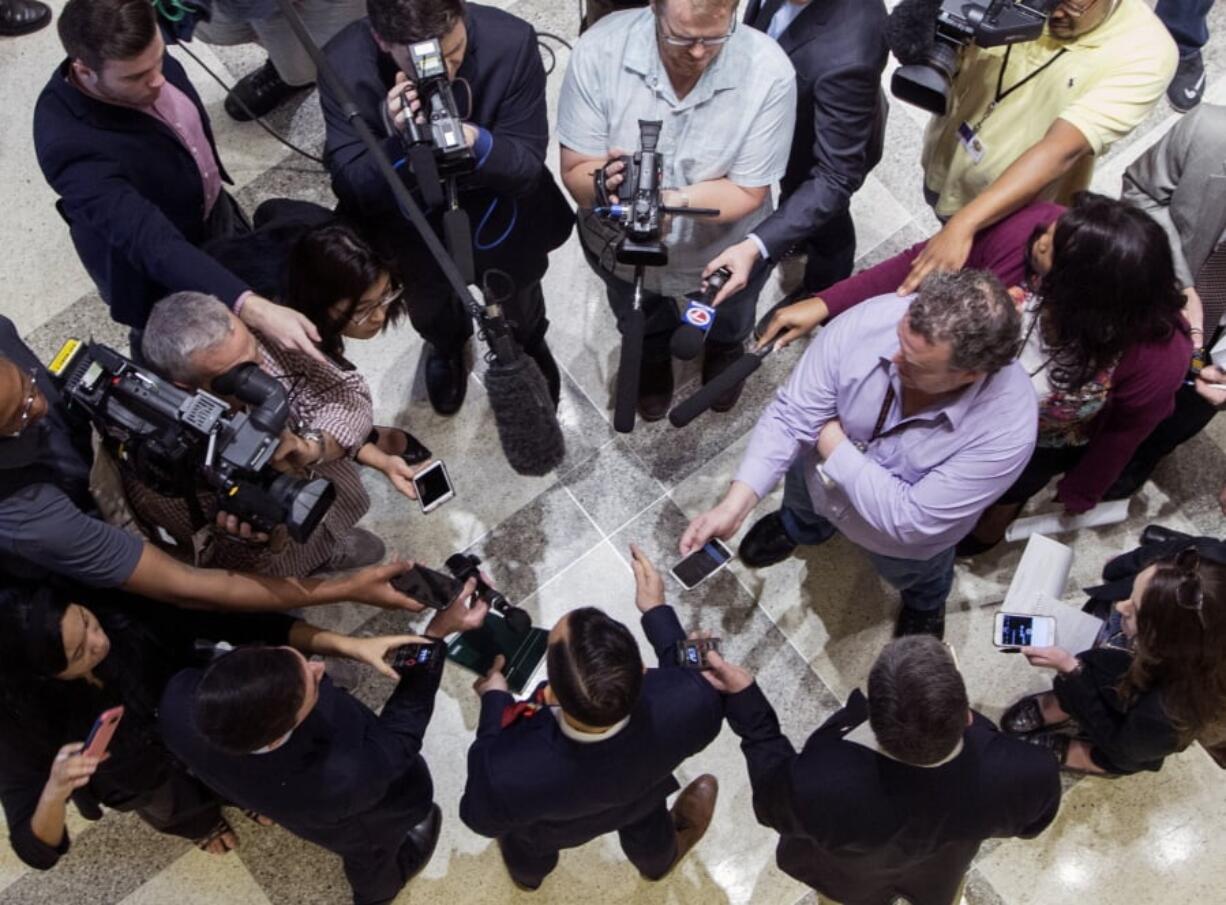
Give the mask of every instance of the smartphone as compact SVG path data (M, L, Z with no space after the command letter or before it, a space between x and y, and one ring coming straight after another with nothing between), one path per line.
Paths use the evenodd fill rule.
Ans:
M446 468L442 460L438 460L434 464L417 474L413 479L418 501L423 513L429 513L454 497L455 493Z
M98 716L87 737L81 754L93 757L100 757L104 755L124 713L124 706L118 706L107 710Z
M678 664L684 668L691 669L705 670L711 668L707 660L707 653L711 651L721 654L721 642L719 638L709 638L705 639L687 639L676 643L676 655Z
M993 643L997 648L1019 648L1025 646L1050 646L1054 644L1056 623L1054 617L1007 613L1001 612L996 615L994 628Z
M393 588L427 606L436 609L446 609L463 589L463 583L449 574L431 569L416 563L410 570L392 578L390 582Z
M671 573L686 590L691 590L711 575L718 571L730 562L732 553L723 542L713 537L707 544L686 557L672 569Z
M413 642L393 649L386 655L386 661L402 678L411 670L426 670L430 672L441 670L445 662L446 652L444 645L438 642L428 643L419 643Z

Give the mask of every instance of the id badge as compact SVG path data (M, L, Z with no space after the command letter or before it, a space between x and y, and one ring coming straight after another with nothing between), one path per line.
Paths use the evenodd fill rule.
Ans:
M974 164L980 164L986 153L986 147L971 126L965 120L958 128L958 134L960 143Z

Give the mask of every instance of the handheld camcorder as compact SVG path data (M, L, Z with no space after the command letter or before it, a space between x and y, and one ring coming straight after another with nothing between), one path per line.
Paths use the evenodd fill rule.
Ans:
M952 80L962 48L972 43L980 47L992 47L1035 40L1042 34L1051 12L1060 0L985 0L978 2L963 0L902 0L890 15L886 28L887 44L902 64L891 78L891 91L897 98L938 115L947 114Z
M663 205L661 198L663 175L663 156L657 149L662 121L639 120L640 148L634 155L621 157L624 179L617 193L619 202L614 204L605 186L606 175L604 166L594 173L597 214L620 223L624 233L616 248L617 262L638 266L666 266L668 261L668 250L661 240L661 221L664 214L691 216L718 216L719 210L706 208L678 208Z
M406 117L403 136L407 151L411 154L418 148L428 148L433 155L438 173L443 176L462 174L472 169L474 161L472 152L467 143L439 40L434 38L409 45L408 50L411 71L405 73L415 85L422 107L423 123L418 123L414 117Z
M285 387L252 363L243 364L214 379L212 387L219 394L235 397L251 407L237 413L223 400L203 391L188 392L104 345L69 339L55 356L48 371L61 382L64 399L87 415L119 463L138 480L163 495L195 497L198 476L217 491L219 508L264 533L283 523L294 541L306 541L335 500L335 487L326 479L304 479L280 473L268 466L290 414Z
M481 560L474 554L454 553L446 559L445 566L455 579L465 584L470 578L476 581L476 596L487 603L491 609L500 613L506 620L506 624L516 635L523 635L531 631L531 619L526 611L514 605L500 592L485 581L480 572Z

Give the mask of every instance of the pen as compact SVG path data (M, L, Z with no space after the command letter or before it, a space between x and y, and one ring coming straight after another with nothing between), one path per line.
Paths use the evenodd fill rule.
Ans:
M1207 387L1226 390L1226 383L1215 383L1206 381ZM1193 386L1197 383L1195 379L1188 379L1184 381L1184 386Z

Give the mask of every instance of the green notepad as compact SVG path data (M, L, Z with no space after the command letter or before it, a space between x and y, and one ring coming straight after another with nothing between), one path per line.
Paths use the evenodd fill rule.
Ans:
M448 647L448 659L483 676L491 669L496 655L501 654L507 658L504 673L510 690L518 695L535 671L547 648L548 631L533 626L526 635L517 635L511 630L502 616L490 611L481 628L463 633L451 641Z

